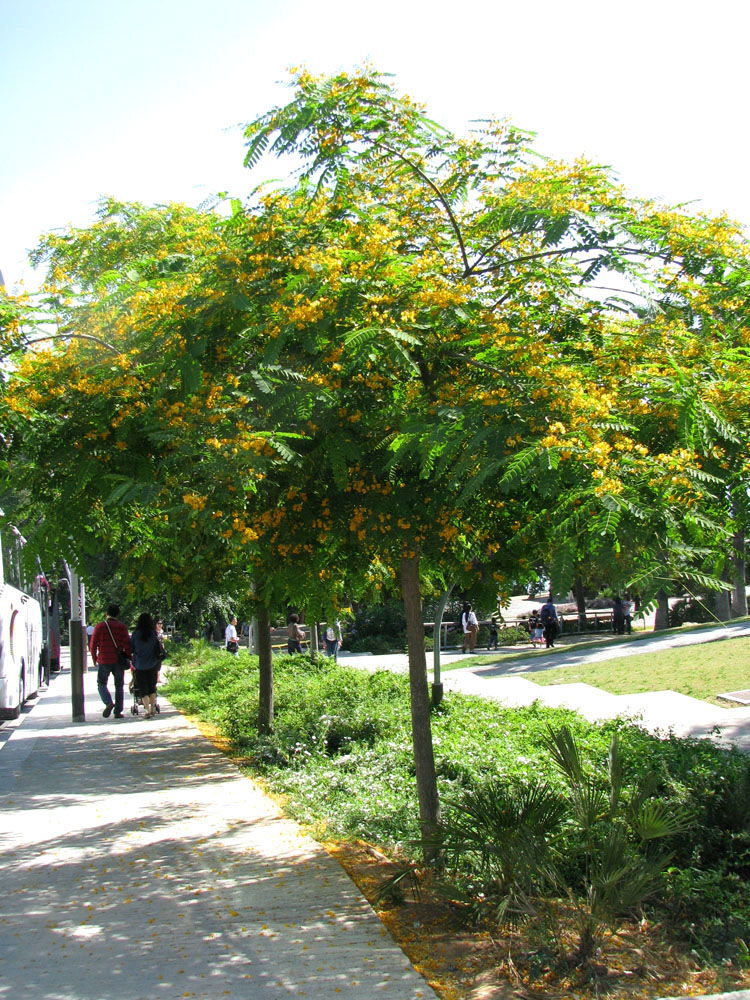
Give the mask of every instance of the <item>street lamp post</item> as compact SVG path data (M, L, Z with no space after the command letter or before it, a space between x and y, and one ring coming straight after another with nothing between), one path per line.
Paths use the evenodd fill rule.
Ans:
M70 568L70 605L71 611L69 625L69 637L71 661L71 689L72 717L74 722L85 722L84 689L83 675L84 671L83 650L83 630L81 620L81 593L78 575L75 570Z

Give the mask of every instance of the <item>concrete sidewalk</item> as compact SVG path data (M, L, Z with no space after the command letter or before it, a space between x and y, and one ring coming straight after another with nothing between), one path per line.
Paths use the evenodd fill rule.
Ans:
M18 723L0 726L0 866L4 899L0 917L0 998L30 997L34 1000L172 1000L187 997L306 997L329 1000L345 995L354 1000L414 1000L436 996L387 933L371 907L335 860L282 814L251 780L247 779L187 721L162 700L162 714L152 721L131 715L126 701L126 718L103 720L93 672L86 674L86 723L72 724L69 674L65 670Z

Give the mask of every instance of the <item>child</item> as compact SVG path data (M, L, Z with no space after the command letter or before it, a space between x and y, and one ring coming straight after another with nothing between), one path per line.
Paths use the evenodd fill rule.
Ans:
M530 640L533 647L542 646L544 640L542 623L538 611L533 611L529 618L529 622Z

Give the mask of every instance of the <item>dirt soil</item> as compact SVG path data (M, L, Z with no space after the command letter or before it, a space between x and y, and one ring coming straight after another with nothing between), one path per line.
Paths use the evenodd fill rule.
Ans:
M406 888L400 904L376 904L377 886L397 872L399 866L375 848L362 842L350 843L329 842L324 844L376 909L390 933L442 1000L532 1000L540 997L549 1000L596 1000L607 996L613 1000L652 1000L667 997L701 996L750 988L750 972L727 967L705 968L697 964L694 957L681 953L665 941L661 928L644 923L626 926L604 949L595 968L585 976L576 970L557 970L541 962L539 952L518 936L511 937L474 925L460 906L437 897L424 877L417 898Z

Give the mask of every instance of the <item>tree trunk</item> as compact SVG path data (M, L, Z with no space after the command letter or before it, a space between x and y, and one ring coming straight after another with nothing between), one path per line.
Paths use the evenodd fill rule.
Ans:
M256 642L259 660L259 699L258 726L260 734L267 734L272 731L274 707L273 700L273 656L272 652L269 609L262 604L258 609L257 618L258 625Z
M578 633L586 631L586 605L583 582L580 573L576 573L574 585L574 590L578 616Z
M735 533L733 538L732 561L733 588L732 599L732 617L742 617L747 615L746 574L746 542L744 530L741 526Z
M731 618L730 593L728 590L721 590L716 592L714 600L714 613L719 621L727 621ZM729 583L729 561L725 560L724 567L721 576L722 581Z
M669 628L669 606L667 593L662 587L657 594L657 606L654 624L654 631L662 630Z
M419 556L403 556L401 567L402 591L407 629L412 731L421 832L426 842L435 835L440 819L440 811L431 731L430 704L427 677L419 572ZM424 854L427 860L433 860L434 852L427 849Z

